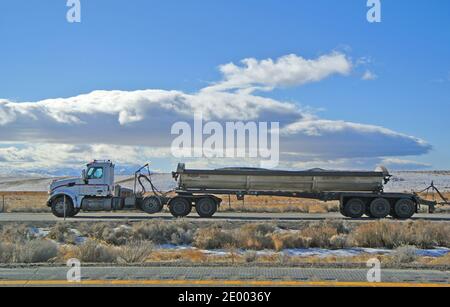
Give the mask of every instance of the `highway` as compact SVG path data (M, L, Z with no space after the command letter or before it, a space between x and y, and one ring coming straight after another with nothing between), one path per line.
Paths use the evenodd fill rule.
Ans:
M193 213L184 219L195 221L238 221L242 222L261 221L269 221L273 220L282 221L316 221L330 219L342 219L357 223L372 221L372 219L364 218L354 220L345 218L338 213L311 214L297 213L235 213L219 212L213 218L207 219L202 219ZM80 222L105 221L145 221L155 219L160 219L175 220L169 213L163 213L151 215L139 212L125 213L109 213L105 212L97 213L90 212L88 213L81 213L75 217L66 219L69 221ZM0 213L0 223L15 222L55 222L61 220L55 217L50 213ZM450 222L450 214L443 214L417 214L411 220L424 220L440 222Z
M106 285L127 286L189 286L193 285L200 286L405 286L450 286L450 272L421 270L381 270L381 284L367 283L367 269L325 269L273 267L163 267L81 267L81 283L67 283L67 267L32 267L0 268L0 286L30 286L67 285L102 286Z

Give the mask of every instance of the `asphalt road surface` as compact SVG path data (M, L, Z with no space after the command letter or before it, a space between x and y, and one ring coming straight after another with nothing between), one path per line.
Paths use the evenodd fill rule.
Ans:
M193 213L185 219L191 220L218 221L269 221L273 220L284 221L302 221L300 220L310 221L330 219L346 219L355 222L363 222L372 221L372 219L366 218L357 219L353 220L345 218L338 213L311 214L295 213L217 213L213 218L207 219L203 219ZM91 213L81 213L75 217L66 219L69 221L128 221L142 221L154 219L161 219L174 220L170 213L163 213L152 215L138 212L128 213L107 213L109 212ZM54 222L63 219L58 219L50 213L0 213L0 223L9 222ZM446 222L450 222L450 214L417 214L411 219Z
M181 286L195 285L200 286L247 286L377 286L367 282L367 269L324 269L273 267L167 267L81 267L81 285L112 285ZM13 285L28 286L63 285L78 285L67 282L67 275L68 267L35 267L25 268L0 268L0 286L9 286ZM442 271L414 270L381 270L381 286L450 286L450 272Z

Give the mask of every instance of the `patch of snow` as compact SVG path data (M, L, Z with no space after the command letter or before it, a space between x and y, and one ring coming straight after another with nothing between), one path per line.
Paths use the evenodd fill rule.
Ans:
M35 238L46 238L50 232L50 230L46 228L30 227L29 226L29 231L30 235L34 237Z
M419 256L426 257L432 257L436 258L443 257L450 253L450 249L448 248L437 248L435 249L430 249L420 250L416 250L416 254Z
M365 254L378 255L382 255L390 253L390 251L385 249L356 248L343 249L329 250L331 249L309 248L305 249L301 248L299 249L289 249L283 250L283 253L292 256L308 257L315 256L323 258L331 256L342 257L351 257L360 255Z
M324 258L332 256L339 257L352 257L360 255L387 255L396 251L394 250L370 248L353 248L330 250L332 249L308 248L299 248L295 249L286 249L280 252L277 252L273 250L253 251L241 249L238 249L234 252L239 255L243 255L248 252L255 252L257 256L269 256L283 254L290 256L303 257L317 257ZM156 247L157 249L176 250L197 250L202 252L207 255L220 256L224 257L231 255L230 251L221 249L211 250L206 250L198 249L194 247L185 245L181 246L170 244L164 244ZM416 255L421 256L432 257L437 258L442 257L450 253L450 249L446 248L438 248L434 249L416 249Z

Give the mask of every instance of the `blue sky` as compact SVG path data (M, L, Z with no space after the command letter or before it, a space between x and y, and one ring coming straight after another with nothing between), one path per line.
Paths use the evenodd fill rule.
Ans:
M71 24L66 21L66 1L13 0L0 2L0 99L10 102L35 102L51 98L68 98L98 90L113 90L130 91L150 89L175 90L189 94L194 93L223 78L218 66L232 62L238 65L244 58L275 59L291 54L307 59L316 59L322 55L338 52L344 54L353 66L348 74L332 74L322 80L294 86L282 86L257 95L295 104L302 108L313 109L320 118L379 126L424 140L433 147L428 153L393 156L393 158L418 162L418 166L429 165L434 169L450 169L450 141L446 117L450 114L450 2L446 0L417 1L395 0L382 0L382 23L370 24L366 19L366 0L337 1L329 0L304 1L230 0L155 1L141 0L127 1L81 0L82 23ZM25 148L32 140L17 135L16 139L6 138L0 139L4 148ZM21 158L12 162L28 168L32 165L22 153ZM40 143L62 143L59 139L46 139L41 135ZM19 122L12 126L2 125L0 129L24 129ZM373 80L363 80L362 76L368 71L377 77ZM173 163L150 156L166 166L170 168ZM11 159L4 154L4 161Z

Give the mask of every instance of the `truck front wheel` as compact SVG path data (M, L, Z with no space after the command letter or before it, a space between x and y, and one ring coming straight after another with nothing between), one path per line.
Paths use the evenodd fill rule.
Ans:
M74 207L72 200L68 197L61 196L54 199L51 204L52 213L58 218L71 217L75 216L77 213Z
M191 203L186 199L181 197L176 197L169 202L169 207L171 214L175 217L184 217L190 214L192 207Z
M218 207L217 203L213 198L209 197L205 197L200 199L196 202L196 210L200 217L205 218L209 218L213 216L216 212Z

